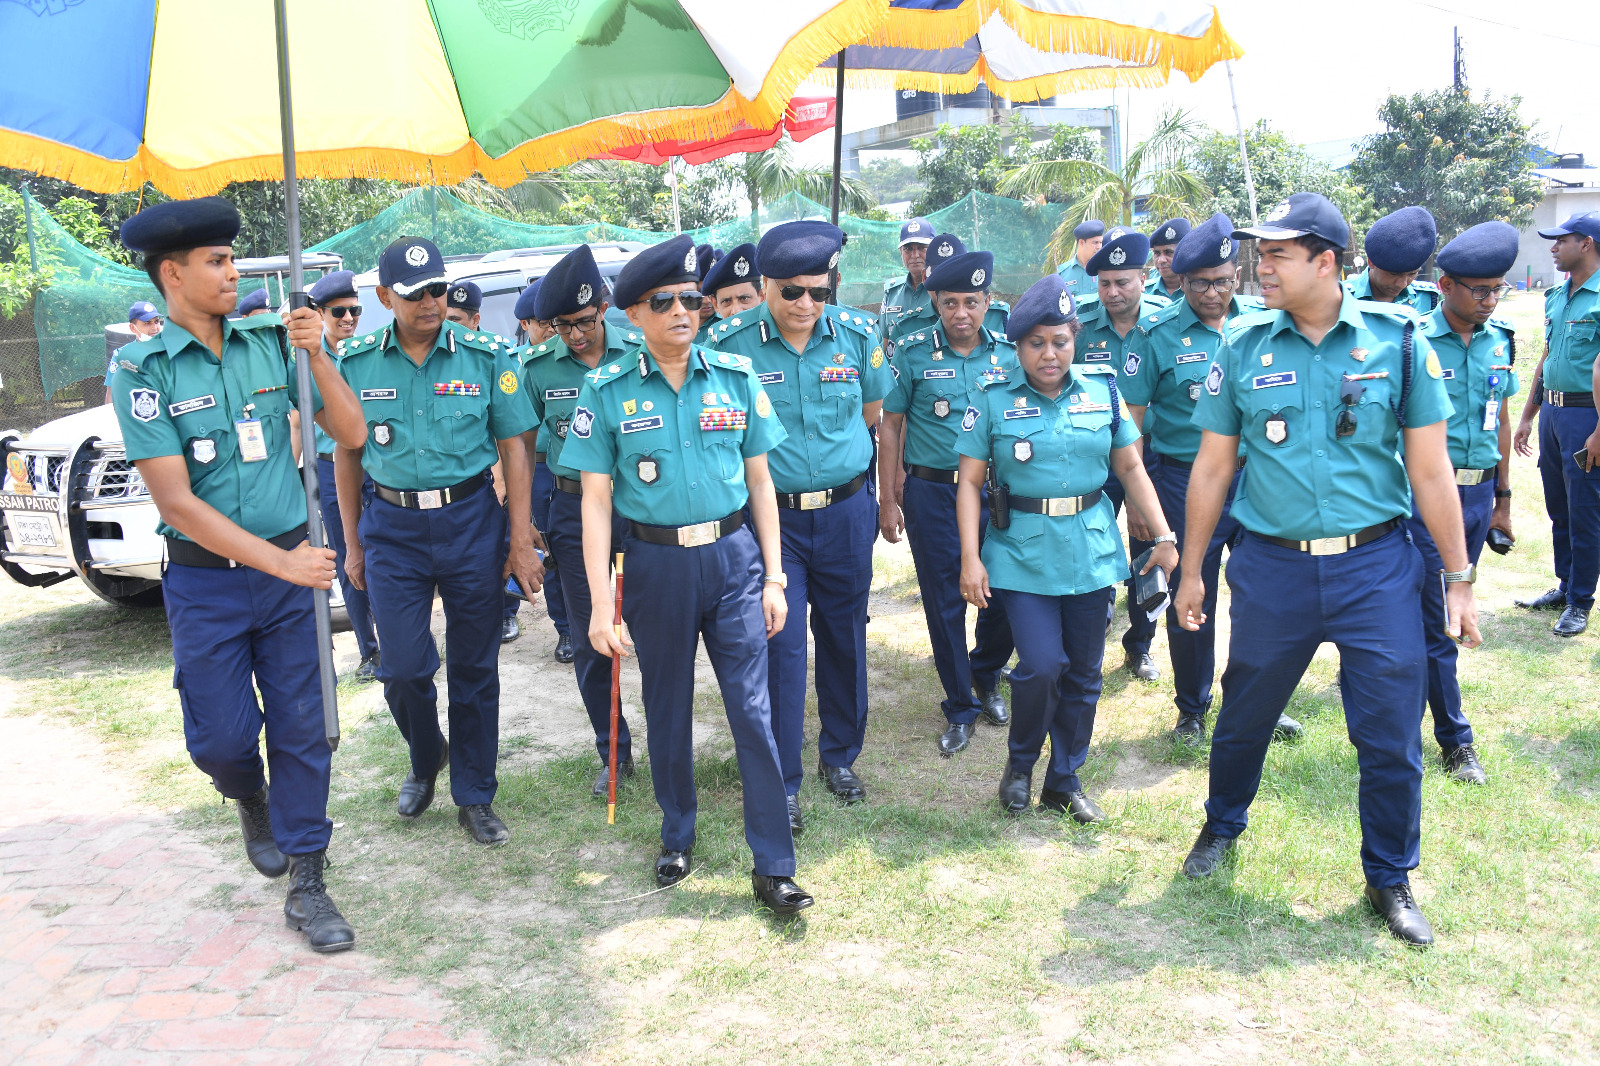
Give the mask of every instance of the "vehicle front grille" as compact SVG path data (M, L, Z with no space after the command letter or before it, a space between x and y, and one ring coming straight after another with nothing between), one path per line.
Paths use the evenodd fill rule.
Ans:
M21 459L34 495L59 495L66 464L65 458L57 454L27 452L23 450L13 450L12 455ZM0 479L0 487L8 491L14 491L9 468L6 476Z
M140 474L133 464L125 458L125 450L120 446L100 446L97 457L89 461L84 477L80 499L84 505L149 499L149 492Z

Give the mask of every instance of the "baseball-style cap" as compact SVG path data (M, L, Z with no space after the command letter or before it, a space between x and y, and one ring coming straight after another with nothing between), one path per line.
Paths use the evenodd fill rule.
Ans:
M135 321L148 322L160 317L160 313L154 305L147 301L138 301L130 306L128 314L128 321Z
M1537 231L1540 238L1553 239L1570 234L1576 234L1600 241L1600 211L1592 211L1573 215L1558 227L1548 230Z
M379 264L379 285L390 288L403 298L432 283L443 283L447 281L444 259L433 242L425 238L406 236L393 241L382 253Z
M1349 227L1336 206L1323 195L1312 193L1296 193L1282 201L1261 217L1260 223L1252 227L1235 229L1232 234L1233 239L1255 239L1288 240L1307 235L1315 235L1334 244L1342 249L1349 245Z
M903 247L908 244L930 244L936 232L927 219L919 216L911 219L902 225L900 232L899 246Z

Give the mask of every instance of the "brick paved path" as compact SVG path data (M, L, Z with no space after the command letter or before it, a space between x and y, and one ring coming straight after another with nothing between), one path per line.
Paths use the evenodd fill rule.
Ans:
M36 718L0 716L0 1064L36 1064L306 1064L440 1066L488 1061L494 1058L482 1034L451 1032L447 1003L416 983L381 979L374 960L357 951L334 956L315 956L282 922L281 907L287 879L251 885L244 909L218 909L216 885L237 884L243 872L136 800L133 790L91 739Z

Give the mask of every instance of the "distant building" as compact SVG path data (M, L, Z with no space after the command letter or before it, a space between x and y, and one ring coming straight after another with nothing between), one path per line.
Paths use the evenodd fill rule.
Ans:
M1532 170L1544 181L1544 197L1534 208L1531 222L1522 230L1519 256L1507 280L1534 288L1543 288L1560 282L1564 276L1555 272L1550 253L1551 242L1537 235L1538 230L1552 228L1572 215L1600 209L1600 168L1585 164L1583 154L1569 154L1553 158L1548 165Z

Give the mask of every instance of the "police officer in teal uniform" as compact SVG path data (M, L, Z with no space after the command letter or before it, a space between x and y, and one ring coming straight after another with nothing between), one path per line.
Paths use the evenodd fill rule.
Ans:
M756 245L747 243L735 247L726 253L705 276L701 285L702 293L715 305L718 319L727 320L753 310L762 303L763 295L761 276L755 267L756 257Z
M1192 224L1186 218L1173 218L1159 225L1150 235L1151 260L1156 272L1145 282L1144 291L1148 294L1157 295L1174 302L1182 300L1184 294L1180 275L1172 266L1178 244L1191 232Z
M1518 392L1514 327L1493 315L1519 250L1519 232L1507 223L1495 221L1471 227L1446 245L1437 256L1441 305L1422 320L1421 331L1429 340L1441 364L1442 378L1454 410L1447 423L1448 443L1463 519L1469 563L1476 566L1492 525L1510 537L1510 419L1504 416L1507 402ZM1476 752L1473 730L1463 710L1456 668L1458 647L1445 631L1444 604L1435 587L1424 589L1422 604L1428 651L1428 704L1446 773L1455 781L1484 785L1488 779ZM1443 568L1440 554L1419 514L1414 512L1407 525L1429 575Z
M583 551L581 471L561 460L585 375L604 364L617 363L638 343L637 330L632 342L607 322L603 283L590 246L582 244L560 260L542 280L534 316L552 325L553 338L524 350L524 382L539 423L531 445L552 477L553 492L542 528L567 610L567 622L579 632L572 657L578 688L593 729L602 764L590 793L596 797L609 794L610 700L610 663L586 639L593 609ZM630 731L625 715L618 715L618 779L635 775ZM620 549L624 522L614 518L613 553ZM608 601L601 603L601 614L610 619L612 609Z
M1075 301L1081 301L1095 293L1096 285L1094 278L1087 270L1087 263L1101 247L1106 229L1105 224L1097 219L1089 219L1076 226L1073 231L1075 242L1074 255L1057 268L1057 274L1062 277Z
M1418 279L1417 274L1433 254L1437 243L1437 227L1431 213L1421 206L1408 206L1379 219L1368 231L1364 244L1368 265L1367 270L1345 281L1346 290L1359 299L1409 306L1420 315L1427 315L1436 308L1440 300L1439 290L1432 283Z
M941 706L949 725L936 742L941 755L952 756L968 747L980 711L993 725L1005 725L1009 716L997 683L1014 647L1000 602L978 609L974 646L969 653L966 640L966 605L959 590L960 542L955 517L958 457L955 448L967 396L977 381L1006 379L1017 372L1014 344L985 325L994 257L985 251L954 255L931 270L926 281L940 315L940 326L907 337L893 357L894 388L885 399L879 441L879 485L894 486L904 463L903 506L887 491L880 493L880 532L892 544L906 533L917 573L935 664L946 696ZM934 241L935 254L947 238Z
M538 536L531 523L531 473L521 435L537 423L510 348L495 337L446 321L445 261L430 240L402 236L381 253L376 295L395 317L391 324L345 344L339 370L359 396L369 433L365 447L336 454L341 500L359 494L362 469L374 481L374 494L353 538L347 531L347 570L369 593L384 654L378 673L391 714L409 745L411 768L399 788L398 815L418 819L432 803L436 776L447 764L459 823L481 844L507 842L510 832L491 806L497 789L501 599L506 578L513 574L531 594L543 581ZM449 745L440 731L434 677L441 664L429 625L436 592L442 601L446 620ZM491 468L499 456L508 499L503 509L493 491Z
M926 300L915 300L882 326L886 356L891 357L898 345L915 341L925 341L931 330L938 325L939 319L932 290L926 287L926 276L949 259L967 254L966 247L959 237L951 233L936 234L925 250L923 288ZM984 325L998 335L1004 334L1008 304L990 297Z
M1168 531L1138 448L1138 429L1123 411L1112 367L1073 365L1075 306L1062 278L1053 274L1034 284L1019 301L1008 322L1008 339L1016 344L1020 370L1005 379L980 380L971 393L956 446L961 457L957 507L961 544L961 590L964 598L982 609L993 597L1003 602L1020 658L1011 675L1012 707L1008 764L998 791L1003 811L1021 813L1031 804L1032 772L1048 735L1052 757L1038 804L1087 825L1104 816L1077 776L1086 758L1101 688L1106 596L1129 572L1114 514L1102 488L1109 472L1126 482L1127 499L1158 535L1145 571L1158 565L1170 575L1178 560L1175 535ZM989 497L987 534L980 536L984 484L992 465L995 488Z
M231 320L239 277L231 256L241 217L225 198L165 202L137 213L121 226L122 243L144 255L144 268L168 305L168 323L159 334L123 347L112 383L113 404L126 448L158 507L167 560L162 582L187 750L218 791L237 803L248 858L269 879L291 873L284 917L320 953L353 947L355 935L328 895L323 877L332 827L326 813L332 753L325 734L312 588L329 589L336 576L335 552L308 544L306 498L291 446L289 412L299 399L296 369L278 315ZM358 446L365 433L358 403L319 344L322 325L314 310L293 311L287 339L309 353L317 421L343 445ZM266 774L259 754L265 728Z
M1586 630L1600 570L1600 471L1591 460L1600 455L1600 431L1595 412L1597 357L1600 352L1600 211L1570 216L1562 225L1538 234L1553 241L1552 255L1556 269L1568 274L1566 281L1545 291L1546 353L1539 366L1515 436L1518 450L1527 455L1534 414L1538 413L1538 461L1551 528L1557 587L1536 599L1518 604L1532 609L1561 609L1553 634L1572 637ZM1591 463L1581 468L1574 455L1584 449Z
M933 318L931 297L923 284L928 266L927 254L936 232L926 218L918 216L902 224L900 231L899 248L906 275L886 281L879 314L880 341L887 355L893 355L894 328L902 318Z
M766 457L776 491L788 607L787 625L768 642L768 686L793 831L804 828L798 795L804 776L803 751L808 687L807 610L817 650L815 669L819 729L817 773L827 791L849 804L865 799L865 786L852 767L864 743L868 710L866 624L878 511L867 481L873 453L870 429L878 423L883 398L893 386L893 375L873 327L848 310L829 304L829 274L843 247L843 231L823 221L793 221L765 233L754 257L765 279L765 304L718 323L715 348L748 358L787 435Z
M778 515L766 455L786 434L747 358L693 345L701 296L692 239L681 235L640 252L618 275L614 293L644 341L636 352L588 373L561 453L564 464L582 471L584 552L592 603L607 602L613 509L627 518L623 615L638 649L653 784L662 815L662 847L655 867L658 884L675 885L691 872L697 805L692 758L695 649L702 638L723 695L742 783L746 840L753 854L752 887L757 901L783 916L811 906L814 899L795 883L795 854L768 693L768 640L784 628L787 611ZM608 615L593 612L587 637L603 656L628 654Z
M704 285L705 278L721 257L721 253L709 244L696 246L698 286L703 293L707 292ZM699 327L694 343L704 345L710 345L710 329L717 316L714 300L704 300L698 313Z
M541 344L555 334L548 323L535 318L535 309L538 292L544 279L540 278L533 281L523 289L514 305L513 315L518 319L524 346L524 351L518 352L519 358L526 354L525 348Z
M1260 240L1258 275L1267 309L1235 318L1206 376L1194 419L1203 432L1189 487L1186 538L1176 608L1183 626L1195 631L1204 621L1204 558L1236 470L1240 444L1246 442L1250 454L1231 514L1246 530L1229 561L1232 634L1222 702L1211 743L1207 820L1182 867L1192 879L1211 875L1245 828L1275 724L1321 643L1331 642L1339 649L1346 728L1357 753L1365 896L1395 936L1414 946L1431 944L1433 931L1411 894L1408 872L1419 864L1422 766L1419 723L1427 672L1421 601L1426 586L1448 588L1450 631L1474 647L1480 642L1469 565L1446 433L1451 408L1438 358L1411 310L1355 299L1339 286L1339 257L1350 231L1334 204L1315 193L1297 193L1267 212L1259 226L1231 235ZM1414 502L1441 554L1444 571L1427 575L1405 529Z

